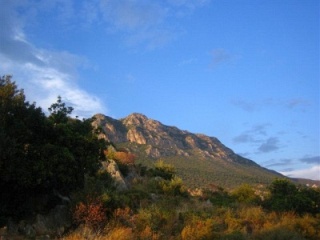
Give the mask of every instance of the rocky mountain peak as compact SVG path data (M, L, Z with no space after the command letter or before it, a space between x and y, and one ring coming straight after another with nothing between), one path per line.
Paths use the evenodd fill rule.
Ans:
M158 121L149 118L142 114L134 113L126 117L118 120L97 113L92 125L103 130L100 137L113 142L116 146L120 146L134 153L139 161L149 164L160 158L173 163L179 173L190 185L201 185L205 183L214 183L223 186L229 186L230 181L236 184L247 182L264 183L270 182L274 177L278 177L283 175L264 168L263 168L251 160L242 157L236 154L230 149L223 145L217 138L185 131L173 126L167 126Z
M225 161L238 162L244 160L240 156L236 155L232 150L224 146L217 138L211 137L201 134L195 134L178 129L177 127L167 126L158 121L149 118L142 114L134 113L126 117L119 120L114 119L100 114L96 115L96 119L93 124L97 127L101 127L103 131L103 138L115 143L133 143L144 146L146 157L157 158L172 156L185 156L187 157L195 153L203 157L213 159L219 159ZM249 160L246 162L251 163L252 161Z
M124 123L124 124L129 126L130 125L138 126L141 125L145 125L145 123L149 120L145 115L138 113L133 113L128 116L125 118L120 120Z

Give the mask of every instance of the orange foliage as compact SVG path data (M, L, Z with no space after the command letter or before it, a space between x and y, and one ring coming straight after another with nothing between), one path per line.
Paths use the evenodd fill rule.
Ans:
M113 213L114 220L119 223L123 224L127 226L132 226L134 221L133 216L133 211L128 207L123 208L125 209L119 208L117 208Z
M104 150L104 155L108 158L114 159L125 165L134 164L136 156L133 154L129 152L125 151L119 151L115 152L107 150Z
M95 228L100 227L105 224L106 220L107 220L106 215L106 210L103 206L102 200L95 198L88 197L86 203L80 202L76 207L73 215L74 219L77 223L84 223L84 224Z
M135 155L131 153L127 152L115 152L114 155L115 160L119 161L120 163L128 165L130 164L134 164L135 159Z

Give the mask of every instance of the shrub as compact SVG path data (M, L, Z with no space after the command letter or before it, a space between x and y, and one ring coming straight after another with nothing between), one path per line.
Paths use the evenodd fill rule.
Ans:
M317 204L320 200L320 191L315 190L310 188L302 187L298 187L291 182L287 179L276 179L269 188L270 192L270 197L265 201L264 205L265 207L275 211L283 211L281 212L289 211L293 211L299 214L307 213L311 213L315 214L320 213L320 209L319 204Z
M84 224L88 226L95 228L93 229L100 228L104 225L105 225L107 219L106 216L106 210L103 205L103 202L98 198L87 197L87 198L86 202L80 202L80 203L76 205L73 215L74 219L75 222L79 224Z
M165 163L163 160L158 160L155 164L155 168L153 174L155 176L159 176L167 180L171 180L174 176L176 172L176 171L173 165Z
M152 230L150 227L150 226L147 225L144 229L144 230L140 232L139 237L139 239L144 240L155 240L159 239L159 235L153 231Z
M168 180L163 180L159 182L159 185L162 192L167 195L171 195L175 196L180 195L186 195L187 193L186 189L183 185L182 179L176 176L174 176L170 181Z
M254 203L258 201L258 197L255 193L255 190L248 184L242 184L241 186L234 190L231 194L231 196L235 197L238 202L242 203L251 204L249 203Z
M181 239L184 240L188 240L209 239L207 240L212 239L214 238L213 229L212 230L213 223L212 219L208 219L202 220L198 219L196 220L195 220L183 228L182 232L181 233Z
M137 239L134 236L132 229L127 227L116 227L112 229L105 238L101 238L103 239L108 240L132 240Z

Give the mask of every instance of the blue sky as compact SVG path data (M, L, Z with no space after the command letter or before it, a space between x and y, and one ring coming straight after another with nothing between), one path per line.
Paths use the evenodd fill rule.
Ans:
M320 179L319 74L319 0L227 0L26 0L0 0L0 75L11 74L19 87L24 88L29 101L34 101L45 110L61 95L66 102L75 108L75 114L84 117L90 117L97 112L116 118L122 118L134 112L142 113L165 124L195 133L200 133L217 137L220 141L240 155L252 159L262 166L272 169L293 177Z

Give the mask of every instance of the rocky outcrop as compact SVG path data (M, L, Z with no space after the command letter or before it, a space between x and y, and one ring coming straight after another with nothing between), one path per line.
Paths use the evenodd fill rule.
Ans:
M217 138L211 137L201 134L194 134L187 131L184 131L172 126L168 126L164 125L158 121L150 119L143 114L133 113L125 118L117 120L100 114L94 116L96 120L92 123L95 127L99 127L104 131L100 136L112 142L117 143L129 142L145 146L144 150L147 157L156 158L171 156L189 156L196 152L205 158L218 159L226 161L237 162L248 164L256 164L252 161L241 157L236 154L230 149L224 146Z
M101 163L101 167L100 172L106 172L110 174L114 181L115 186L118 191L128 190L128 187L124 178L119 169L117 164L114 160L110 159L108 161L104 161Z
M99 135L100 138L103 138L108 141L117 142L126 142L127 140L127 131L126 127L122 124L122 122L109 117L105 116L101 114L96 114L94 117L95 120L92 123L93 126L98 129L101 128L102 132Z

